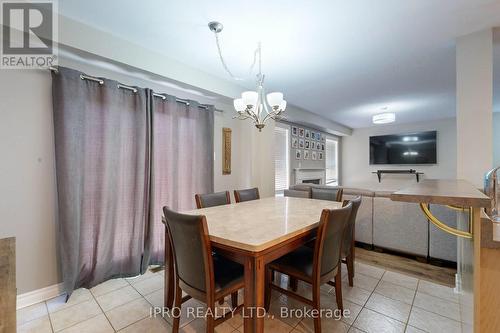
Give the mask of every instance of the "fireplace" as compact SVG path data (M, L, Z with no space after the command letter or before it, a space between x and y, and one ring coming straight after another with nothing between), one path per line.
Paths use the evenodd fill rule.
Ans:
M315 179L303 179L302 182L304 184L315 184L320 185L321 183L321 179L319 178Z
M325 169L310 169L298 168L294 170L294 184L312 184L325 185Z

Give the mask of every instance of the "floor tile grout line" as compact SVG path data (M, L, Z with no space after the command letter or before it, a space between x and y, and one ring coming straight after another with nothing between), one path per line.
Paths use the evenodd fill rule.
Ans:
M411 316L411 312L412 306L410 309L410 313L406 322L403 322L399 320L380 312L376 310L371 309L367 307L366 308L366 304L373 294L374 293L379 294L375 292L375 291L378 286L382 281L383 277L387 271L384 271L384 272L376 286L363 306L362 309L356 318L360 316L359 315L363 309L366 309L374 312L399 322L403 324L404 326L405 332L408 325L409 319L410 314ZM360 330L362 330L355 326L354 325L354 321L352 327L353 327ZM421 279L417 279L417 287L420 280ZM387 298L392 299L392 298L382 295L383 296ZM414 292L415 294L417 289L416 288Z
M383 276L386 274L386 270L384 270L384 272L371 292L370 295L364 303L356 317L353 321L351 326L356 328L358 327L354 326L355 323L357 319L363 310L363 309L367 308L365 306L368 301L371 297L375 290L378 286L382 280ZM360 274L362 273L357 273Z
M65 308L55 310L51 312L48 307L47 301L48 302L54 299L62 296L67 297L67 294L63 294L49 299L43 302L47 304L47 310L49 314L54 313L55 313L66 310L80 304L90 301L91 299L84 300L74 304L66 306ZM87 290L88 290L91 295L90 289L85 288L81 288ZM65 301L65 304L67 304L67 301ZM69 299L68 300L69 302Z
M411 306L410 311L410 312L407 325L405 329L405 333L407 328L410 324L410 320L412 312L414 307L414 303L416 298L416 296L420 283L420 279L418 279L417 284L417 288L415 290ZM417 327L417 328L421 329L418 327Z
M47 303L48 302L44 301L45 306L47 311L47 315L49 320L49 323L51 327L52 332L54 332L54 328L52 322L52 321L48 307Z
M103 313L99 313L95 315L94 315L83 320L66 327L58 331L55 331L54 329L54 333L60 332L65 330L67 329L75 326L91 319L95 318L101 314Z
M117 331L106 314L106 312L104 312L101 306L92 292L91 293L91 294L94 300L97 304L108 322L113 330L115 331L113 332L117 332Z
M31 306L38 305L44 303L46 307L47 313L47 315L50 315L48 308L46 304L46 301L41 301L19 309L16 309L16 317L18 312L23 309L27 308ZM31 319L19 324L19 323L16 322L16 327L19 326L21 326L36 320L40 319L46 315L42 315L42 316Z
M461 323L461 321L450 317L446 315L442 314L432 311L429 309L425 308L412 304L412 310L413 308L414 307L420 309L433 314L438 315L445 318ZM416 300L416 296L417 290L414 297ZM447 301L450 303L452 303L456 304L456 303ZM459 317L460 315L460 307L459 309ZM440 298L440 300L444 300L442 299ZM429 294L424 294L427 295ZM431 296L433 295L428 295ZM445 299L444 301L446 301Z

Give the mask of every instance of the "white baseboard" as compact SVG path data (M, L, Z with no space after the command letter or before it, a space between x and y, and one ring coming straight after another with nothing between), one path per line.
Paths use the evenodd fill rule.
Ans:
M63 285L61 282L60 284L54 285L22 294L17 295L17 309L23 308L34 304L39 303L58 296L63 293Z

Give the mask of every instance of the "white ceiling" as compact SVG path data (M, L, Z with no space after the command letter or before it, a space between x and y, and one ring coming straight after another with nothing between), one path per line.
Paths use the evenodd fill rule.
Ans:
M385 107L397 114L397 122L402 123L450 117L455 116L455 41L456 37L500 24L500 0L382 0L378 1L366 0L264 0L242 1L227 0L209 1L184 0L180 1L151 0L147 1L122 0L65 0L59 2L59 13L163 54L197 69L231 80L221 67L213 37L207 26L208 21L217 20L225 25L221 38L224 53L231 70L240 76L247 74L257 42L262 40L263 52L263 70L266 75L266 89L283 91L288 102L353 128L371 126L371 116ZM250 88L254 87L253 77L244 82L235 82ZM500 94L495 95L495 109L500 112Z

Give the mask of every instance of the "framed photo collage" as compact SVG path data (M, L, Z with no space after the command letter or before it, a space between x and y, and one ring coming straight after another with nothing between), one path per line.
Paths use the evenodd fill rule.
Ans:
M305 160L320 161L324 159L325 151L325 142L326 140L325 135L317 131L312 130L292 125L291 128L291 147L295 154L295 160Z

